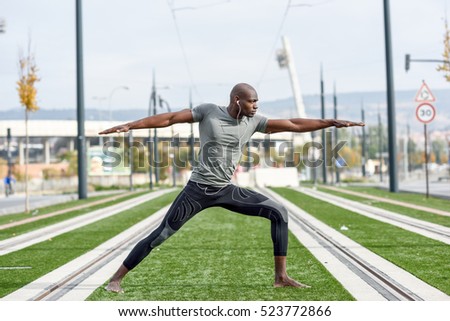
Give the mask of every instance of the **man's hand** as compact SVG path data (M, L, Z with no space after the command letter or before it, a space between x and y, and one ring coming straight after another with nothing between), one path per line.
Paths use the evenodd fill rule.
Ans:
M334 120L333 122L333 126L334 126L337 128L349 127L358 126L365 126L365 123L363 122L356 122L341 120Z
M109 134L112 133L116 133L127 132L130 130L130 126L127 124L122 124L124 125L119 125L99 132L99 135Z

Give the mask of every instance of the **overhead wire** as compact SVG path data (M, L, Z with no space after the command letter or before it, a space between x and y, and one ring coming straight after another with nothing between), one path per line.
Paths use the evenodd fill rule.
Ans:
M290 8L297 7L314 7L320 5L326 4L334 0L325 0L318 3L311 4L305 3L296 3L292 4L292 0L288 0L283 14L282 20L279 27L274 41L273 46L272 46L265 64L263 70L262 74L259 80L256 84L257 89L258 89L265 76L268 67L271 60L273 59L272 56L275 51L275 49L280 38L281 34L282 31L289 12Z
M282 19L276 35L275 40L272 46L265 64L263 68L263 71L260 79L257 81L256 86L258 90L261 83L265 76L268 67L270 62L273 58L272 57L273 52L274 52L277 45L288 14L289 10L291 6L291 0L288 0L286 5Z
M190 65L185 48L182 38L179 26L176 18L176 14L175 13L177 9L174 6L174 1L172 0L167 0L168 5L171 11L177 35L178 40L180 45L184 61L190 82L192 88L200 98L200 100L203 100L195 83L194 80L191 69Z

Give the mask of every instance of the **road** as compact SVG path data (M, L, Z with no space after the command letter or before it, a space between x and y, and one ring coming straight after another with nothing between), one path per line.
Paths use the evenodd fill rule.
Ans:
M49 194L47 195L30 195L29 201L30 209L33 213L37 208L65 202L78 199L78 194ZM22 194L16 194L6 197L3 195L0 196L0 216L8 214L24 212L25 210L25 196L22 192ZM88 196L91 196L105 194L111 194L122 191L106 191L102 192L97 192L89 193Z

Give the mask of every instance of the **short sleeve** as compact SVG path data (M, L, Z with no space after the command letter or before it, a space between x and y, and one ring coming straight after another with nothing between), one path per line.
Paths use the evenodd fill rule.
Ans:
M202 121L205 115L210 111L211 111L211 104L202 104L197 106L192 109L192 114L194 122L198 122Z
M264 116L260 115L255 115L255 116L257 123L255 130L256 132L260 132L264 133L266 129L268 121L268 118Z

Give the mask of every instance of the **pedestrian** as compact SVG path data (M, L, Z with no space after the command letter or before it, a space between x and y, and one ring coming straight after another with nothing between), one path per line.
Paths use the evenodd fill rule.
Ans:
M5 194L7 198L10 195L14 194L14 190L13 185L15 183L15 179L10 175L12 174L9 174L4 178Z
M288 242L288 212L283 206L263 195L254 191L234 185L230 181L242 154L241 149L255 132L274 133L286 131L293 132L308 132L333 126L337 127L364 126L364 123L329 119L269 119L257 113L258 94L250 84L240 83L232 88L228 107L211 104L202 104L192 109L188 109L156 115L110 128L98 133L105 134L126 132L130 130L167 127L173 124L199 122L200 148L198 165L194 169L188 182L172 204L158 228L136 244L127 257L109 281L106 290L114 292L123 292L121 282L125 275L142 261L149 253L177 231L196 214L209 207L218 206L246 215L263 217L271 220L271 235L273 246L275 276L274 287L309 287L287 276L286 261Z

